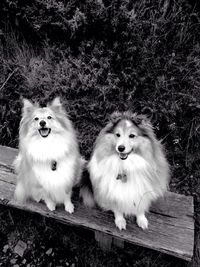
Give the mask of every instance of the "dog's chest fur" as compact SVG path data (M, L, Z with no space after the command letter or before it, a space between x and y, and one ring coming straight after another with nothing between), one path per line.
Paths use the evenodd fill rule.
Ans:
M67 187L71 187L74 181L75 166L76 160L76 151L71 150L71 146L73 142L69 143L68 138L60 136L57 139L55 135L51 135L46 138L39 138L33 139L28 143L27 148L27 155L30 162L30 166L32 166L33 179L36 179L37 181L46 191L51 193L59 189L67 190Z
M74 181L75 163L75 159L71 158L63 158L56 162L56 169L52 169L52 161L40 162L35 162L33 166L32 170L37 181L47 192L51 192L55 190L57 189L55 188L64 188L64 186L67 190L67 186L70 186Z
M106 158L99 162L94 155L89 165L90 170L91 174L91 179L94 189L94 196L96 200L99 205L106 209L114 209L115 204L125 213L130 214L135 213L134 210L140 205L142 198L144 201L144 196L152 199L154 194L151 182L151 176L153 175L153 171L150 165L141 157L137 155L131 155L124 161L120 159L117 155L113 155L112 157Z

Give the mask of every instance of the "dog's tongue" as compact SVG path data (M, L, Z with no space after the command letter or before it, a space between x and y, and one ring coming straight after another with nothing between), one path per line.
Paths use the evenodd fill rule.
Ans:
M119 153L119 154L120 159L124 160L127 159L128 155L129 154L123 153Z
M41 128L39 131L41 136L43 137L47 137L49 135L50 131L50 129L48 128Z

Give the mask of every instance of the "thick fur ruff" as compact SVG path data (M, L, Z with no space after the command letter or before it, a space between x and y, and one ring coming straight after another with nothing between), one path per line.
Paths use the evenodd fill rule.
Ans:
M169 167L161 144L155 137L152 126L146 117L133 114L129 112L123 113L115 113L111 116L111 120L107 125L100 133L96 141L92 156L88 165L93 191L93 196L96 203L102 208L106 210L110 210L114 212L116 225L120 230L126 228L126 222L123 215L136 215L138 225L145 230L148 226L148 222L145 216L145 212L148 211L151 202L162 196L167 189L169 180ZM84 188L81 194L86 205L91 206L91 198L92 194Z
M19 202L24 202L27 198L31 198L37 201L44 200L47 206L50 210L54 210L57 204L64 204L67 212L73 212L74 208L71 202L71 195L73 186L79 182L84 162L79 153L78 145L75 132L71 122L68 118L58 98L57 98L45 108L41 108L36 104L32 104L29 100L24 100L24 103L22 119L20 124L19 153L14 163L15 168L18 178L15 193L15 199Z

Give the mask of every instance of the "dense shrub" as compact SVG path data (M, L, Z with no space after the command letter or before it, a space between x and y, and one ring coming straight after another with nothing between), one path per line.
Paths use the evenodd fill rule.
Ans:
M131 109L138 112L146 113L153 121L157 135L164 140L168 153L173 175L171 188L186 193L196 193L198 180L192 177L198 176L199 152L199 112L200 108L199 97L200 77L199 12L184 1L146 1L114 0L56 1L48 0L21 1L3 0L0 4L0 36L1 40L0 53L0 129L1 145L17 146L18 128L20 118L21 96L45 103L57 95L61 96L72 119L78 131L82 154L89 157L94 139L101 128L105 123L107 115L116 110L124 110Z

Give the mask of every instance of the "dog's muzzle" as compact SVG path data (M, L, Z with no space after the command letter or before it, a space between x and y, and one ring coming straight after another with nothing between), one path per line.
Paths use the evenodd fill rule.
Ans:
M117 152L120 158L120 159L125 160L126 160L128 156L131 152L131 151L127 153L125 153L125 146L123 145L119 145L116 149Z
M121 153L123 152L119 153L118 151L118 154L121 160L126 160L128 157L134 150L132 149L130 152L126 153Z
M51 130L50 128L43 127L38 130L39 132L42 137L46 137L50 134Z

